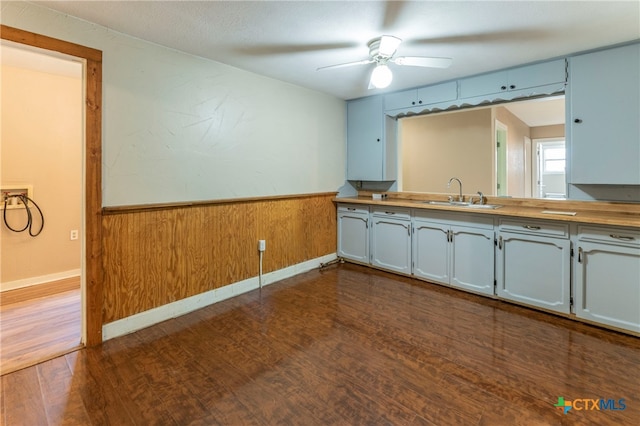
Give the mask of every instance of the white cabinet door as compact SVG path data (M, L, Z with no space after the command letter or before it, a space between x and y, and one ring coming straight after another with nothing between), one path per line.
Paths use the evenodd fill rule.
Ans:
M568 138L567 142L570 155L569 184L607 184L636 185L640 183L640 43L570 58L570 77L567 95L569 110L567 121Z
M499 93L514 92L557 84L560 83L559 90L564 89L563 84L566 79L565 60L561 59L537 64L529 65L512 69L481 75L460 80L460 98L471 98ZM531 96L537 94L536 89L525 94Z
M577 253L574 257L575 285L575 312L577 317L635 332L640 332L640 233L635 231L600 228L582 229L579 235Z
M411 274L411 223L407 215L407 220L400 220L384 216L380 216L373 214L372 217L371 264L386 269L407 274Z
M450 101L457 99L457 81L450 81L452 82L443 83L424 87L417 90L417 95L418 103L427 105Z
M498 92L507 91L507 75L506 71L500 71L460 80L460 98L471 98L489 94L500 93Z
M347 180L379 181L394 181L397 177L397 160L396 121L383 113L383 96L374 96L347 102Z
M444 83L392 93L385 95L385 111L389 111L406 108L418 107L422 105L427 105L450 101L457 99L457 81Z
M565 239L500 231L498 235L497 266L497 293L499 297L534 306L563 313L570 313L570 241Z
M551 61L507 70L508 76L508 90L512 91L515 90L527 89L557 83L562 83L566 81L566 63L564 59Z
M358 262L365 263L369 263L369 217L368 208L363 209L362 207L350 206L338 206L338 256Z
M419 218L414 219L413 228L413 274L433 282L451 285L458 288L479 293L493 295L494 291L494 233L492 219L478 218L468 215L446 215L452 218L448 220L440 213L425 213L433 219Z
M445 284L449 284L450 280L449 269L449 254L450 250L449 241L450 237L449 226L437 223L421 221L415 221L413 227L413 274L417 276L431 281Z
M385 111L398 109L410 107L418 104L417 93L417 89L412 89L403 91L396 92L385 95L384 100L385 105L384 106Z
M451 275L450 284L459 288L489 295L494 295L494 281L495 277L494 268L494 231L460 226L451 226L451 248L450 263Z

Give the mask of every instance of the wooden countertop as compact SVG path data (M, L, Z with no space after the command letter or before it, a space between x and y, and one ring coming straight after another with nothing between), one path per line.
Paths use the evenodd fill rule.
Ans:
M335 202L343 203L362 204L377 206L390 206L421 209L462 212L483 215L551 220L555 221L631 227L640 229L640 204L632 203L604 202L557 200L522 199L487 197L486 204L495 204L503 206L497 209L481 209L459 206L434 205L425 203L425 201L447 201L446 195L436 194L387 193L387 199L372 199L371 193L362 190L357 197L340 197L334 198ZM572 212L576 215L549 214L542 211ZM469 196L465 196L466 201Z

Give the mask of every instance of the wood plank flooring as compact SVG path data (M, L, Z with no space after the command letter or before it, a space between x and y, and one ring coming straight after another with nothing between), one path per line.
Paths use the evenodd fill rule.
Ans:
M36 286L4 292L0 295L0 374L6 374L70 352L79 348L81 343L81 309L79 277L76 277Z
M640 339L512 305L355 265L346 264L300 275L140 331L3 376L1 414L4 425L105 424L128 425L245 425L342 425L637 425L640 418ZM565 414L554 406L561 396L566 400L601 399L624 400L625 410L581 410L583 402Z

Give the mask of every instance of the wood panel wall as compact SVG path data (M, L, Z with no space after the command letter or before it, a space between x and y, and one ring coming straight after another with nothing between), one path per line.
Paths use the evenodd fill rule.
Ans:
M107 323L258 275L259 268L258 239L266 239L266 250L263 256L263 274L336 252L336 207L332 201L336 193L326 193L291 197L233 201L208 204L131 209L104 209L103 218L104 311L102 323Z

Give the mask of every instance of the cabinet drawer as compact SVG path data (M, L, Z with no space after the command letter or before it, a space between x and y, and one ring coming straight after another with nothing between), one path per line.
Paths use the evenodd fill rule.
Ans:
M534 235L547 236L562 238L568 238L569 234L569 227L567 224L563 224L550 222L529 220L519 220L501 219L499 227L501 231L505 231L519 233Z
M369 212L369 207L365 205L351 204L338 204L338 213L351 213L368 214Z
M410 210L401 208L393 207L384 207L376 206L372 212L372 216L393 218L399 220L410 220L411 216L410 215Z
M638 230L625 228L606 228L587 226L578 226L578 237L579 241L584 241L599 242L611 244L621 244L634 247L640 247L640 231Z

